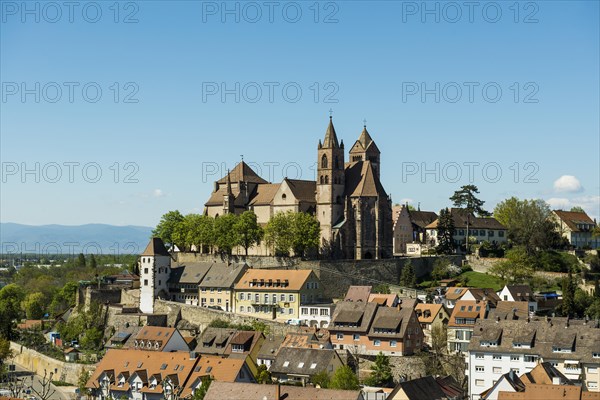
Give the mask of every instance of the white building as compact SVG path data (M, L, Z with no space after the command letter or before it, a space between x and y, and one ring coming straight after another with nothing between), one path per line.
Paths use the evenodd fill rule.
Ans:
M140 258L140 310L144 313L152 314L154 311L154 298L159 297L165 299L169 299L168 286L168 281L170 276L171 264L171 257L160 238L152 238Z
M534 296L531 288L527 285L506 285L498 294L501 301L507 301L528 302L528 307L529 313L534 314L537 310L537 301Z
M587 322L583 320L569 320L565 318L535 318L514 320L510 319L502 320L495 319L479 320L475 325L468 349L468 360L467 371L469 386L469 395L471 399L479 399L482 392L495 385L502 375L512 371L518 375L530 372L539 362L548 362L559 371L576 384L584 385L589 391L599 391L598 384L600 380L600 330L597 322Z
M300 309L300 319L303 325L314 327L327 328L329 325L335 306L333 303L328 303L326 304L318 304L302 305Z

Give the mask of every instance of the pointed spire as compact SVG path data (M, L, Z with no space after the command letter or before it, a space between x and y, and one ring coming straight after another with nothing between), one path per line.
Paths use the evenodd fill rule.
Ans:
M226 178L226 187L227 195L231 195L232 193L231 184L230 173L230 172L229 169Z
M330 119L329 124L326 131L325 137L323 143L323 147L328 148L332 148L339 147L339 143L336 134L335 129L332 122L332 116L330 115Z
M366 125L366 119L364 122L363 130L358 140L360 142L364 149L366 149L373 141L373 140L367 130Z

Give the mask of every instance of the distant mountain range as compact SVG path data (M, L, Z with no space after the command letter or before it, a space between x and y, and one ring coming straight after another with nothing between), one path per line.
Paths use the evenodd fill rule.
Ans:
M142 252L147 244L153 228L140 226L118 226L102 224L90 224L74 226L62 225L46 225L36 226L11 223L0 223L0 253L5 254L76 254L81 253L92 254L138 254Z

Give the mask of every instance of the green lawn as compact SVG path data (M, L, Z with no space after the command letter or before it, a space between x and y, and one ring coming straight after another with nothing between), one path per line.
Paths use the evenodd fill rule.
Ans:
M468 277L467 286L479 288L491 288L497 291L502 289L504 285L500 279L492 275L477 272L473 271L463 272L459 277L459 279L462 277Z

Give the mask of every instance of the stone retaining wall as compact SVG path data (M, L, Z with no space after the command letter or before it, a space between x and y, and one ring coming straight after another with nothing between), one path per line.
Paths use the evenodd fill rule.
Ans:
M15 363L28 370L32 371L38 375L43 377L45 371L54 373L53 380L58 380L76 385L82 369L92 372L95 370L96 365L90 364L69 363L57 360L14 342L11 342L10 346L13 353Z

